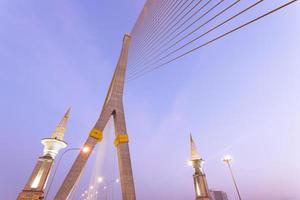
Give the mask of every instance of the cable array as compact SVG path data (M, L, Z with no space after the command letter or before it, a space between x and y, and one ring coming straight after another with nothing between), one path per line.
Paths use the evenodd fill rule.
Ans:
M129 81L136 79L146 74L173 62L189 54L221 39L282 9L298 1L294 0L275 2L271 0L147 0L131 32L132 40L129 52L127 79ZM273 8L266 8L269 1L273 6Z

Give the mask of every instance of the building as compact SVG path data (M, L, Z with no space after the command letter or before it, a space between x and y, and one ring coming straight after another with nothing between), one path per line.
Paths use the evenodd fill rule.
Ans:
M211 195L212 199L213 200L228 200L227 194L226 193L222 191L210 190Z
M67 143L64 140L64 135L67 122L69 117L70 109L68 109L63 118L58 125L50 138L45 138L40 141L44 146L44 150L42 156L39 157L37 162L22 192L18 194L17 200L39 200L44 199L44 192L46 185L48 179L56 156L61 149L67 147Z

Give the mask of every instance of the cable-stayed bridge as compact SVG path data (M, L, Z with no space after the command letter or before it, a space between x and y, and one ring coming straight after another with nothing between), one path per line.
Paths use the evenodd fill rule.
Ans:
M88 160L95 147L104 137L103 130L112 116L115 127L115 138L114 142L117 152L120 180L123 200L136 200L134 180L130 155L129 144L129 135L127 131L123 103L124 85L126 81L132 81L162 67L169 66L174 62L229 36L236 32L256 23L266 17L268 17L297 2L299 0L281 0L277 1L265 0L147 0L130 33L125 34L119 60L112 78L102 110L97 121L89 133L84 146L90 150L87 152L80 152L63 182L55 197L56 200L67 200L79 181ZM221 53L216 48L216 54Z

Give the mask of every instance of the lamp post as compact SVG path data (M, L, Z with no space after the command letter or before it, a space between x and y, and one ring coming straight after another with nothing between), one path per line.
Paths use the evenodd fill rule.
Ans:
M224 157L223 155L222 161L223 159L223 163L224 161L228 166L232 179L234 183L235 188L239 198L239 200L242 200L237 184L232 170L230 163L233 159L231 155L225 155Z
M98 181L99 183L104 182L104 186L103 188L106 192L106 197L105 199L107 200L108 198L108 194L107 196L108 191L108 187L112 184L115 183L119 183L120 180L118 179L107 181L102 177L100 177L102 176L98 177ZM111 194L113 195L113 193ZM113 198L113 196L111 197Z
M103 189L105 190L105 199L108 200L108 188L111 184L115 183L119 183L121 181L118 179L116 179L108 181L103 178L104 177L99 176L97 179L97 183L99 184L104 183ZM90 199L92 196L93 195L89 196L88 191L88 190L85 190L81 195L84 200L86 199ZM94 187L92 184L89 188L89 190L97 189L96 188L98 187ZM95 191L96 196L96 200L98 197L98 193L99 192Z
M58 161L52 177L51 181L50 181L48 189L45 195L45 200L46 200L47 197L52 185L53 181L55 177L61 161L65 154L72 151L82 151L84 153L88 153L90 150L90 148L86 146L79 148L70 148L64 151L61 155L59 160Z

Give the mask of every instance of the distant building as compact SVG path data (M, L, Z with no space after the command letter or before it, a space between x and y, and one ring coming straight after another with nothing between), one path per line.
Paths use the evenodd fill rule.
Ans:
M227 194L225 192L221 191L210 190L212 200L228 200Z

